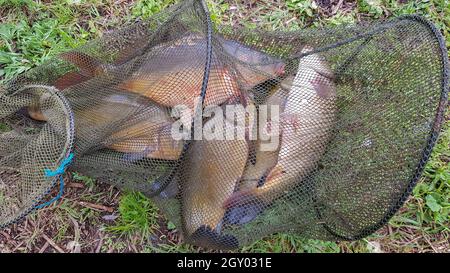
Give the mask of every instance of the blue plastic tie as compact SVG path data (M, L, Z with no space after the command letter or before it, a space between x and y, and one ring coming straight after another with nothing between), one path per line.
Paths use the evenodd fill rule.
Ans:
M44 172L46 177L55 177L55 176L64 174L65 170L67 167L72 161L74 156L73 153L70 153L68 157L63 160L57 169L53 171L49 169L45 169Z
M60 189L58 195L47 202L42 204L35 207L36 209L40 209L44 207L48 206L60 199L62 197L64 190L64 180L62 176L64 173L67 167L72 161L74 156L71 152L68 157L63 160L57 169L53 171L49 169L44 169L44 173L46 177L53 177L60 176Z

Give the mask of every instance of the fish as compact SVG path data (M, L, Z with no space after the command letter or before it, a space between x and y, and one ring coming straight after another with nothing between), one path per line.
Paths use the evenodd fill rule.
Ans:
M226 211L222 204L226 200L233 194L237 182L241 179L248 157L248 142L244 139L237 138L232 140L227 139L221 140L201 140L193 141L191 146L186 155L181 171L181 200L183 220L183 232L188 239L195 241L195 244L208 244L201 246L208 247L211 242L226 242L231 240L218 240L222 237L221 230L224 216ZM225 119L223 125L225 129L232 121Z
M150 114L146 116L143 116L141 121L131 126L129 126L113 134L109 139L119 140L119 141L109 145L107 147L116 151L127 153L131 153L137 155L141 158L156 158L170 160L176 160L180 157L183 147L183 141L173 140L171 133L172 123L168 120L157 120Z
M54 87L61 91L62 91L73 86L87 81L91 79L96 76L104 74L107 69L113 68L113 65L107 65L101 62L95 58L91 56L81 52L75 51L71 51L60 54L58 58L67 62L71 63L76 66L80 70L68 72L60 77L53 83ZM38 104L32 105L27 108L28 115L33 119L39 121L47 121L47 119L40 109L39 105Z
M239 191L250 191L258 187L262 177L277 164L280 148L279 141L280 135L271 137L276 137L277 144L275 148L269 149L262 146L268 143L259 136L255 142L255 151L254 162L248 162L239 185L236 189ZM230 224L244 224L253 218L253 216L257 215L265 208L262 206L254 206L245 205L241 206L234 206L227 210L224 220ZM288 95L290 89L278 87L274 93L259 107L267 106L267 117L266 126L272 122L271 116L278 114L269 110L273 107L278 107L278 113L282 113L284 109ZM283 81L283 85L290 80L293 80L288 78Z
M62 91L73 86L77 85L92 79L93 78L105 74L110 69L116 69L118 65L120 65L133 58L138 49L134 48L120 51L116 60L113 64L107 64L85 53L77 51L70 51L59 54L58 58L72 64L79 69L76 71L71 71L64 74L53 82L53 86L60 91ZM48 121L41 111L38 105L28 106L28 115L33 119L39 121ZM141 46L145 40L143 38L136 43Z
M170 42L156 46L147 53L139 60L140 66L133 74L117 85L118 88L126 91L140 94L163 106L170 107L185 105L192 110L201 91L205 69L206 55L206 38L196 35L190 34ZM217 37L218 42L224 50L224 54L238 60L234 74L231 65L225 65L223 53L220 57L213 49L210 75L204 105L219 105L241 93L240 89L249 89L270 79L284 75L285 63L281 60L237 42ZM117 64L106 64L95 58L82 52L71 51L60 55L60 58L78 67L80 71L70 72L56 80L55 85L60 91L77 84L117 69ZM35 117L42 121L46 121L37 108L29 108L30 117ZM241 86L237 85L236 76L240 79ZM120 59L121 63L125 60Z
M124 117L128 119L125 128L121 129L109 136L104 140L98 140L107 143L105 147L124 153L124 159L128 161L136 161L143 157L171 160L175 160L179 158L182 150L182 141L177 141L172 138L170 129L173 121L166 113L166 110L144 97L140 98L138 94L132 94L128 95L122 91L120 95L111 95L102 99L92 107L76 112L76 119L81 124L79 131L90 133L89 130L99 130L100 127L109 130L110 123L119 121L123 122ZM79 72L70 72L57 80L56 85L60 91L80 82L74 81L77 80L89 79L102 74L108 69L114 69L90 56L80 52L72 51L66 53L60 54L60 58L74 64L79 68ZM42 112L38 104L28 106L28 115L33 119L39 121L47 121L47 117ZM139 121L132 121L133 117L139 115ZM142 112L136 112L139 108Z
M70 52L60 53L59 58L73 64L74 65L79 68L79 74L80 74L88 78L90 78L104 74L109 68L113 68L114 66L105 63L89 55L82 52L76 51L68 51Z
M292 187L303 181L317 166L318 162L325 151L327 143L331 137L333 127L336 117L337 108L336 103L336 87L334 81L334 74L325 59L320 55L316 53L302 57L299 61L298 71L291 84L284 83L285 88L291 86L280 120L281 144L275 166L260 178L257 186L251 185L251 189L245 188L236 192L223 204L228 211L234 213L228 222L239 225L251 221L261 212L263 208L267 208L275 199L284 194ZM313 47L305 46L301 53L307 53L313 51ZM235 215L239 213L241 218Z
M195 101L200 95L205 70L206 52L206 38L194 35L188 35L170 44L159 46L148 53L139 70L130 78L119 84L119 88L141 94L162 105L169 107L180 105L186 105L190 109L194 109ZM220 41L226 53L257 68L261 68L265 73L256 73L242 65L235 66L246 81L247 89L273 77L277 77L284 73L284 63L280 60L258 51L249 48L237 42L221 39ZM232 70L213 49L209 80L204 105L220 105L241 92L236 82L236 77ZM263 64L269 60L270 64Z
M38 121L47 121L47 118L40 109L40 108L38 105L34 104L35 105L31 105L26 108L28 114L31 119Z
M101 132L105 135L99 137L99 143L107 148L120 152L125 153L125 157L130 161L134 161L144 158L155 158L169 160L176 160L180 157L183 147L183 141L174 140L171 136L171 128L173 121L165 108L154 103L143 97L137 96L130 94L119 94L107 95L100 103L89 108L75 111L78 132L80 135L91 134L94 132Z
M257 85L282 76L285 74L285 63L280 59L258 50L252 48L234 40L228 40L217 36L217 38L224 50L228 58L237 60L233 63L235 63L237 78L240 84L240 88L246 91L250 90Z
M57 89L61 91L71 87L77 84L79 84L87 81L92 78L88 76L86 76L76 71L72 71L74 72L69 72L65 74L59 78L55 81L54 85Z

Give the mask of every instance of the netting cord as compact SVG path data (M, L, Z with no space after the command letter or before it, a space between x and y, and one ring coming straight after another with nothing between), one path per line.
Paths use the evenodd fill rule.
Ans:
M448 103L448 97L450 90L449 82L450 80L450 66L447 49L444 38L441 32L437 29L435 25L423 17L416 15L405 15L392 20L391 22L396 22L404 20L411 20L420 23L432 33L436 40L438 46L440 50L442 78L441 101L436 111L435 121L427 141L427 145L422 152L422 158L416 168L412 178L411 177L410 182L396 202L391 205L379 222L362 230L357 234L353 236L348 236L345 234L339 234L338 228L333 228L323 219L323 215L320 211L317 193L314 190L312 198L317 217L326 231L337 239L345 241L352 241L359 240L367 236L376 231L386 224L403 205L406 201L415 186L419 180L427 162L431 155L432 149L438 138L442 124L444 120L443 116L446 110L446 106ZM367 43L363 42L360 46L363 46ZM358 48L355 56L359 52Z
M35 209L40 209L44 207L48 206L55 202L61 198L64 191L64 184L63 173L64 175L66 169L72 162L74 155L73 153L70 153L69 156L64 159L61 163L56 170L53 171L49 169L45 169L44 172L45 176L50 178L59 176L60 180L60 188L57 196L53 198L47 202L44 203L36 206Z
M63 175L68 166L72 163L74 156L72 152L74 140L74 117L70 105L64 96L60 93L58 89L53 86L34 84L24 86L20 89L9 95L15 95L28 89L44 89L53 96L55 96L59 101L67 117L66 121L67 133L66 142L64 146L67 150L61 155L65 156L61 161L58 167L54 170L44 169L44 176L50 178L59 176L60 187L58 195L47 202L43 203L44 204L35 205L22 215L22 217L26 215L32 211L38 209L48 206L60 199L64 191L64 182ZM46 190L44 194L40 195L36 201L36 203L45 198L49 194L51 189L56 183L56 178L51 186Z
M197 104L194 110L194 116L191 122L191 140L194 139L195 134L194 133L195 119L196 121L197 116L201 111L200 107L202 107L205 99L208 85L210 71L212 60L212 23L209 11L207 5L204 0L197 0L201 4L204 15L206 19L206 60L203 78L201 91L200 96L201 101ZM160 194L172 181L177 173L180 171L181 164L184 160L186 154L191 144L191 141L188 141L184 144L182 152L175 166L168 175L162 178L163 180L160 185L157 189L152 189L144 193L149 197L154 197ZM153 182L158 183L158 181Z
M340 40L330 45L316 48L313 50L303 53L298 53L294 54L287 59L292 60L299 59L315 54L324 52L346 45L362 39L365 39L357 50L356 48L355 54L358 54L361 49L376 35L382 33L393 25L403 20L411 19L414 20L421 20L419 16L409 15L404 15L388 21L384 24L376 26L370 30L366 32L358 34L350 38L344 39L345 40ZM343 68L344 70L348 64L344 64L339 70L341 70L337 72L342 73ZM351 56L350 60L355 56Z
M137 55L137 56L141 56L147 52L149 52L152 47L153 45L154 47L154 42L158 40L155 38L162 34L162 30L161 26L148 38L149 42L141 49L140 49L138 54ZM166 18L164 21L165 23L173 20L182 13L184 5L180 5L177 10L174 10L170 17ZM135 64L132 69L133 72L135 70L134 66L138 65L136 64Z

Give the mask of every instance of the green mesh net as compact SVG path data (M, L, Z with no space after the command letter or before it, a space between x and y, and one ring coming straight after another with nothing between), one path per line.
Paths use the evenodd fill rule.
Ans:
M447 103L448 83L448 59L442 36L431 23L418 16L401 17L390 21L287 32L267 32L251 29L213 26L204 1L188 0L167 9L158 15L110 33L81 47L64 53L6 83L0 91L0 118L9 128L0 133L0 226L5 226L22 218L48 199L48 191L58 183L68 157L75 155L67 171L76 171L120 187L141 191L152 199L181 232L186 242L213 249L235 249L275 232L290 232L309 238L328 240L357 240L377 230L401 207L419 178L439 133Z

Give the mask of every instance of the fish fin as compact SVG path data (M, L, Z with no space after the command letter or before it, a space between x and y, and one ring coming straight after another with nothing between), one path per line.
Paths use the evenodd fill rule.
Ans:
M280 86L283 90L290 91L292 89L293 85L294 78L293 76L289 76L287 77L281 81Z
M83 75L78 72L74 71L76 72L69 72L57 79L54 85L58 90L63 90L72 86L88 80L90 78L88 77Z
M244 191L236 192L224 203L224 207L227 209L225 213L224 220L225 224L236 225L242 225L251 221L257 217L268 205L263 201L255 194L255 190Z
M169 199L174 198L179 194L179 190L178 183L175 178L167 185L165 189L164 189L160 192L159 197L162 199ZM160 184L158 185L152 184L153 188L154 191L158 190L162 185Z
M226 210L224 218L225 223L233 225L242 225L251 221L257 217L269 204L262 196L263 191L259 189L265 186L267 181L280 177L284 172L280 166L274 166L268 173L264 175L258 180L257 187L253 189L235 192L224 202L223 206Z
M238 93L239 101L244 108L247 107L248 103L248 101L247 97L244 93L243 91L238 91Z
M196 230L190 237L190 240L197 245L204 248L214 249L227 250L233 250L239 247L239 243L236 237L230 234L224 235L218 233L210 228L209 226L203 225Z
M276 165L267 175L265 181L266 182L262 185L266 185L270 184L270 181L272 181L276 179L281 177L285 173L284 168L283 169L280 165Z
M103 73L103 63L95 58L88 55L84 53L76 51L71 51L64 53L60 54L60 58L73 64L80 69L80 74L90 78Z
M316 92L316 93L320 98L324 98L325 99L333 97L335 93L335 90L333 86L332 85L320 80L320 79L316 77L312 80L310 82Z
M120 83L117 87L120 89L125 90L129 92L138 93L144 96L147 96L148 92L151 90L148 83L144 80L139 78L129 78Z
M267 189L274 180L276 180L284 175L285 171L280 165L277 165L271 169L267 174L262 176L258 182L257 187L253 189L248 190L244 190L235 192L224 202L223 206L226 210L231 207L254 202L265 203L261 197L262 193L266 191L260 189L262 188Z
M150 146L146 146L143 151L139 152L136 152L124 153L122 157L123 160L132 163L134 163L143 159L149 154L156 149L153 148L155 147Z
M231 96L222 104L227 105L232 105L240 103L242 103L242 98L241 100L240 95L236 96L237 95L233 95Z
M27 110L28 114L29 117L34 120L39 121L46 121L48 120L38 106L29 106Z

